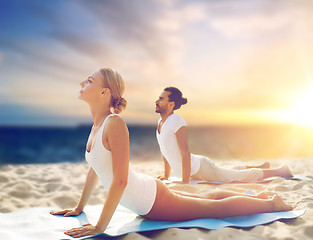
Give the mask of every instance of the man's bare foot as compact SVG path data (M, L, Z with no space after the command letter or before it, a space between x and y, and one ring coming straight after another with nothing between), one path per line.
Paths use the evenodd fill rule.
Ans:
M285 203L284 203L283 199L279 196L278 195L274 195L272 199L271 199L274 204L274 207L273 212L288 211L292 210L293 208L293 207Z
M262 199L268 199L268 195L264 192L261 192L257 194L256 197Z
M270 168L270 162L267 161L265 162L261 165L260 164L259 168Z
M293 176L291 172L290 171L289 167L287 165L283 165L279 170L281 178L282 177L291 177Z

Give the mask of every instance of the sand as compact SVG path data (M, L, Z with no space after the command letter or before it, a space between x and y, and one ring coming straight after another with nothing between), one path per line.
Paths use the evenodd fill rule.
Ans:
M135 233L126 235L118 238L127 240L140 239L165 239L169 240L174 239L246 239L313 239L313 186L312 181L297 181L281 179L277 179L269 183L263 184L250 183L240 184L206 185L189 185L174 183L167 184L171 189L188 191L186 192L198 193L215 189L225 189L239 192L243 192L250 188L253 192L265 191L270 196L277 193L288 203L292 205L297 209L304 209L307 211L305 215L294 220L285 222L280 221L247 229L227 228L216 230L205 230L196 228L188 229L173 229L154 231L141 234ZM0 167L0 212L5 213L27 208L43 206L48 206L52 209L59 209L75 207L79 199L88 169L87 163L64 163L59 164L19 165L5 165ZM272 166L276 167L286 163L292 170L294 174L305 176L313 178L312 167L313 157L306 157L304 158L282 159L273 159L269 160ZM145 173L154 176L162 174L163 164L161 160L157 160L145 159L147 160L133 161L132 165L135 171ZM99 183L87 205L96 205L104 203L107 192ZM215 162L219 165L230 166L236 164L245 164L238 160ZM261 163L265 160L260 159L246 162L248 164L256 164ZM99 237L93 239L105 239Z

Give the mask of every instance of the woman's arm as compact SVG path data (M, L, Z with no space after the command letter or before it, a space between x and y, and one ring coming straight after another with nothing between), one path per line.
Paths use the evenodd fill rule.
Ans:
M70 230L65 232L65 233L74 237L80 237L100 233L104 231L108 225L123 194L125 188L127 184L129 163L129 139L128 130L126 125L124 121L119 117L114 116L110 118L104 131L103 138L103 142L104 146L110 150L112 155L113 173L113 180L108 193L104 206L97 224L94 227L90 224L83 225L82 227L76 228Z
M74 210L69 210L69 209L58 211L50 211L51 214L56 215L64 215L64 217L73 216L79 215L83 210L97 182L97 176L91 166L87 175L83 190L80 200L77 206Z
M182 182L187 183L189 183L190 178L191 166L191 160L190 153L188 145L188 141L187 128L184 126L183 126L176 132L176 136L179 148L180 148L180 150L182 158Z
M123 119L119 117L111 117L111 121L107 124L107 138L110 150L112 154L113 174L113 180L105 203L100 217L96 226L102 233L105 230L110 221L123 194L125 188L127 184L129 164L129 136L127 127Z
M82 195L78 204L76 208L77 210L82 212L87 202L90 197L93 190L96 185L98 178L92 167L91 166L87 175L86 180L82 194Z

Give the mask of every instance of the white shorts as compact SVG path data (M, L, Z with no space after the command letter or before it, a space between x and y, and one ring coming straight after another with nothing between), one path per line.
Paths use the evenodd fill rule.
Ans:
M216 166L214 162L207 158L208 157L203 156L200 160L200 167L198 171L198 172L191 176L192 179L197 180L224 182L228 183L233 181L248 182L257 181L263 178L263 170L261 169L256 168L242 169L244 170L232 169L224 168Z

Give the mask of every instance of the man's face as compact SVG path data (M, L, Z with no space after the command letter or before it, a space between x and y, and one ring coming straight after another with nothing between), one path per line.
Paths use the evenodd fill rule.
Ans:
M169 100L168 95L169 97L170 92L166 91L163 91L160 95L158 100L154 103L156 103L156 108L155 112L157 113L161 113L166 112L170 103Z

